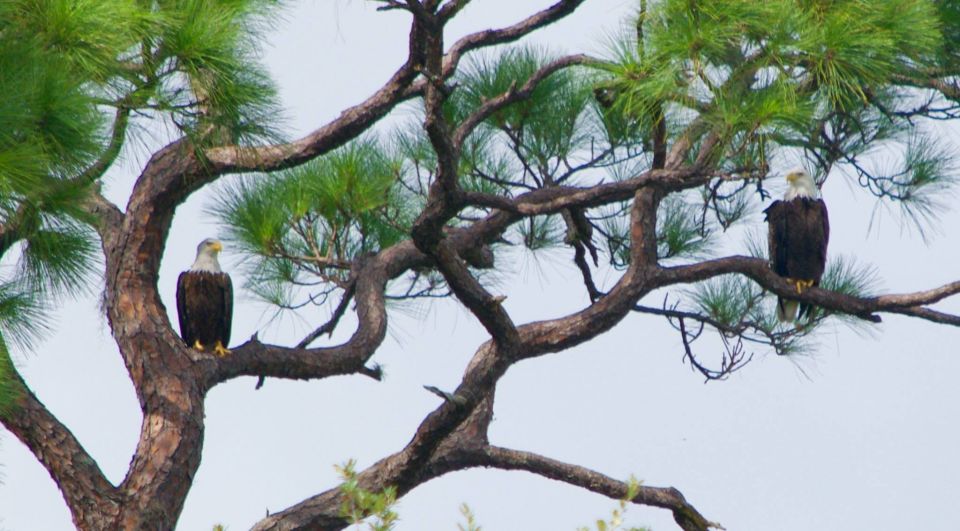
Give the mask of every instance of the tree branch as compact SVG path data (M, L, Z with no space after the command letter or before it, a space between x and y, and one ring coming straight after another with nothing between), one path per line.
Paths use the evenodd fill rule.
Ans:
M9 364L10 373L19 389L20 398L8 408L0 409L0 420L36 457L56 483L66 502L76 526L83 529L95 529L104 517L116 516L119 512L121 494L106 478L92 457L87 453L67 427L60 423L27 387L13 366Z
M370 259L359 269L353 296L357 303L358 326L352 337L340 346L309 349L304 348L304 341L296 349L263 344L255 336L246 343L233 349L231 355L223 358L207 358L215 365L209 370L205 386L208 389L221 382L243 375L297 379L313 379L345 374L360 373L378 377L375 371L366 368L365 364L381 344L386 335L387 321L384 294L386 284L389 279L388 272L378 260ZM341 305L345 311L346 305L342 300ZM349 299L345 293L344 302Z
M475 49L512 42L538 29L551 24L565 17L571 13L585 1L583 0L561 0L547 8L513 25L504 28L487 30L467 35L456 42L445 55L443 63L443 74L446 78L455 71L463 54Z
M465 119L453 134L453 144L458 148L462 146L467 136L481 123L499 110L513 103L524 100L530 97L540 82L559 70L570 66L584 64L593 60L584 54L578 54L557 59L539 69L519 88L512 84L506 92L484 102L480 107Z
M81 182L91 183L101 178L117 159L122 149L125 140L131 109L125 106L121 106L116 111L111 135L109 143L104 151L96 162L88 168L80 175L75 179ZM120 105L124 105L128 102L124 101Z
M334 310L329 320L302 339L300 343L298 343L297 348L307 348L311 343L324 334L332 334L340 320L345 313L355 293L356 282L352 280L349 284L336 308Z
M207 149L204 153L209 180L220 174L253 171L267 172L296 166L343 145L373 125L400 103L422 93L423 85L411 86L420 73L424 63L421 51L422 21L414 16L408 40L409 52L408 57L381 88L362 102L341 112L339 117L302 138L291 143L278 145L258 147L226 146Z
M478 319L491 335L493 339L508 349L515 345L518 339L516 328L512 320L502 305L505 296L494 297L473 277L466 265L456 253L449 241L444 240L439 243L435 255L438 267L451 289L457 297Z
M880 322L880 317L875 313L896 313L917 317L935 322L960 326L960 317L920 307L938 302L946 298L960 293L960 281L953 282L934 289L911 293L886 295L871 297L856 297L815 287L807 289L801 294L797 294L796 289L770 269L767 260L741 256L732 256L688 265L659 269L653 281L654 286L661 287L672 284L696 282L720 275L734 273L743 274L777 295L813 304L832 311L853 315L872 322Z
M560 186L553 186L524 193L514 198L478 192L464 192L462 196L465 203L473 206L493 208L521 215L525 217L556 213L571 207L589 208L630 200L638 190L646 186L657 187L665 191L672 191L697 186L694 182L700 180L704 174L690 169L679 170L649 170L635 177L616 182L604 183L586 187Z
M492 446L488 446L474 455L475 461L474 465L509 470L522 470L579 487L615 499L624 499L628 491L628 485L593 470L583 467L555 460L533 453ZM671 511L677 524L686 531L705 531L710 528L725 529L720 525L709 521L687 502L681 492L674 488L667 488L640 486L638 494L629 501L633 503L663 508Z
M398 496L402 496L416 486L439 475L460 468L450 468L446 456L462 449L468 441L485 440L485 427L492 412L492 390L509 365L492 342L487 342L478 349L458 388L422 421L411 441L400 451L377 462L357 475L358 486L367 490L378 491L388 486L395 487ZM303 501L281 512L269 516L252 527L256 531L295 529L339 530L350 524L340 516L342 494L339 488L333 488ZM461 437L459 428L465 424L468 433ZM438 457L437 453L443 447L445 457ZM438 464L435 459L443 462Z
M446 441L492 397L497 383L510 365L518 360L565 349L588 340L612 327L624 317L647 289L647 266L635 260L608 295L581 311L560 319L529 324L518 328L519 343L514 349L501 348L491 340L480 347L469 364L459 385L441 404L422 421L410 443L401 451L376 463L360 474L359 481L363 488L377 490L389 485L395 487L400 495L429 478L423 468L433 459L439 459L438 450L456 452L448 447ZM303 526L321 529L341 529L347 524L336 518L340 494L334 489L308 499L299 504L260 522L254 529L261 530ZM495 237L519 217L499 211L465 229L451 229L438 249L444 249L446 245L466 246ZM634 216L643 227L639 241L645 249L650 220L655 218L656 195L649 190L641 197L639 210L653 208L650 214L639 213Z
M103 241L115 241L119 234L125 217L118 207L108 200L98 191L92 191L87 199L86 209L98 219L95 228Z

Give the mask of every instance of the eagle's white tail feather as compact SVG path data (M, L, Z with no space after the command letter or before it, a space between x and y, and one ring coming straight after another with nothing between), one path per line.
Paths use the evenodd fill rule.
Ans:
M777 311L777 317L780 322L795 322L798 316L799 302L792 300L778 298Z

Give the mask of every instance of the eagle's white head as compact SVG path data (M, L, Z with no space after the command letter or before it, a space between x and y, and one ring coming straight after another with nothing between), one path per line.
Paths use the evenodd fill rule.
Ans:
M804 169L797 169L789 172L786 177L789 187L783 199L789 201L798 197L815 199L820 194L813 178Z
M221 241L211 238L207 238L198 244L196 259L190 269L192 271L200 271L218 273L222 272L221 268L217 259L218 254L222 251L223 247Z

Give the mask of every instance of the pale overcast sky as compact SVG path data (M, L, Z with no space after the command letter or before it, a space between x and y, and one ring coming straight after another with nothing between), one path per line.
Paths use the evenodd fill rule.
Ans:
M816 356L796 362L771 355L759 358L725 382L706 384L683 363L679 338L660 318L629 316L614 330L577 349L524 362L511 369L499 386L491 442L583 465L622 480L633 474L647 485L676 487L706 516L732 531L955 530L960 473L960 330L884 314L884 324L869 336L839 328L823 335ZM221 522L231 531L247 529L268 511L275 512L336 484L333 466L354 457L362 467L401 448L439 399L421 388L424 384L452 389L485 333L469 314L448 300L391 309L390 336L373 360L385 365L387 377L382 384L358 375L304 383L270 380L257 392L250 377L216 387L208 396L203 459L177 529L206 530ZM376 13L372 2L353 1L293 1L269 39L265 59L279 84L293 135L316 128L378 88L404 59L408 18L399 13ZM56 332L35 352L15 356L25 378L43 402L74 432L115 484L124 476L140 430L140 409L94 295L63 304ZM615 501L526 473L476 470L451 474L415 490L399 502L400 531L456 530L459 503L468 502L486 531L572 530L609 514ZM941 234L925 245L887 213L869 233L873 199L836 174L823 190L831 212L831 254L843 254L877 266L886 292L914 291L960 279L959 213L944 215ZM73 528L67 508L47 473L12 435L0 431L0 529L7 531L59 531ZM516 323L557 316L583 307L588 301L566 249L531 259L521 251L497 256L508 270L501 287ZM601 53L606 38L635 7L632 0L588 0L578 12L532 38L561 52ZM190 265L198 241L219 231L203 210L212 196L210 187L193 195L177 212L161 272L160 289L175 323L173 296L176 275ZM257 331L267 340L290 345L327 317L325 309L271 324L263 307L241 292L236 303L235 344ZM550 3L546 1L474 0L450 28L449 39L480 29L508 24ZM107 180L108 195L122 205L144 156L132 157ZM631 505L627 523L664 530L677 529L667 511ZM350 334L354 322L346 318L331 344ZM939 306L960 313L960 299ZM228 267L239 257L223 252ZM750 222L766 230L759 215Z

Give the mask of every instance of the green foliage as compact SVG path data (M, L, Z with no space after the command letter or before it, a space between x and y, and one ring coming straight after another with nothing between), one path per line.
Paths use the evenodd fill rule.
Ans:
M16 379L14 369L1 328L0 329L0 416L10 409L20 395L22 388L18 383ZM0 297L0 312L2 312L3 301Z
M76 223L60 222L49 220L45 227L32 233L25 238L20 260L23 279L35 292L58 297L79 295L83 293L97 265L98 250L94 234L90 228Z
M267 12L279 4L271 0L179 0L155 2L132 0L10 0L0 3L0 141L0 258L10 251L18 264L0 277L0 331L17 344L34 340L43 329L45 310L51 300L80 293L89 285L99 248L84 204L97 181L121 150L110 144L112 134L122 141L128 136L123 122L109 123L114 109L150 114L180 125L183 131L205 142L236 142L252 136L271 136L277 112L273 104L273 88L256 59L255 39L261 35Z
M42 301L34 292L27 290L24 286L7 282L0 282L0 333L15 343L26 346L30 345L48 326Z
M340 514L359 529L360 525L367 519L372 518L367 524L367 528L371 531L388 531L393 530L399 515L392 509L396 503L396 487L388 487L379 492L372 492L362 488L359 484L354 460L350 460L343 465L334 466L343 482L340 486L340 491L343 495L344 499L340 509Z
M63 60L29 47L26 41L10 42L4 32L0 29L0 71L5 72L0 78L0 167L0 198L7 202L14 198L27 196L41 189L54 176L69 174L87 164L98 151L102 119L93 106L90 96L83 91L82 82L73 77Z
M180 0L160 2L139 2L135 0L10 0L0 11L0 55L13 49L16 64L47 66L64 80L61 87L53 87L49 94L65 103L63 110L103 119L95 104L159 111L198 140L235 141L258 137L276 138L272 125L278 116L273 85L257 60L256 38L260 38L279 2L271 0ZM41 91L4 91L5 94L44 96ZM59 124L46 120L43 130L54 131ZM10 46L17 42L23 50L31 50L29 56ZM3 68L5 75L18 69ZM67 129L77 124L65 122ZM223 134L210 136L214 130Z
M641 482L632 476L628 479L626 495L619 502L617 507L613 509L609 520L600 519L595 522L596 531L650 531L648 527L630 527L628 528L624 526L624 515L628 508L628 504L639 494L641 486ZM576 531L591 531L590 527L581 527Z
M544 165L552 158L562 156L584 146L590 139L580 128L581 118L591 102L591 88L586 79L571 69L564 69L551 75L538 84L530 98L509 106L494 114L486 121L489 126L506 133L517 145L525 157ZM551 55L540 49L522 47L507 49L496 55L472 54L457 78L460 88L449 101L448 113L455 121L459 121L486 101L506 92L512 87L519 88L540 68L550 61Z
M254 43L268 23L269 8L278 2L267 0L239 0L215 2L208 0L178 0L161 5L157 13L161 20L162 53L158 62L169 61L189 80L190 91L187 102L179 89L183 78L169 77L158 95L192 133L205 134L208 127L228 133L227 141L257 138L273 139L279 135L271 126L279 112L275 102L275 89L266 72L256 61L257 53ZM181 113L176 110L184 103L195 103L196 107Z
M134 0L8 0L0 14L0 33L12 32L18 39L27 39L31 47L61 59L67 67L66 74L78 79L102 82L122 72L122 66L117 59L128 53L148 27L151 15Z
M524 246L533 251L557 247L563 240L563 230L558 223L558 218L555 216L536 216L529 218L523 222L517 225L517 230L522 239Z
M879 277L875 268L867 264L859 264L854 257L835 256L829 260L820 283L821 288L847 295L859 297L870 297L876 295L879 285ZM807 322L816 323L829 316L833 316L852 326L866 326L870 323L854 316L829 312L815 306L810 313Z
M749 317L751 313L757 306L762 296L760 289L752 282L739 275L723 275L695 285L691 293L692 298L698 310L712 319L725 325L732 327Z
M879 174L871 174L862 169L860 173L860 180L872 193L883 201L877 203L877 207L893 205L899 207L900 219L905 221L923 237L927 236L926 227L933 227L940 213L951 207L954 190L958 180L957 167L954 161L956 153L951 149L927 135L917 134L910 137L906 143L904 154L898 168Z
M614 64L608 68L612 76L607 85L620 96L616 103L624 112L637 116L649 115L664 104L696 111L739 129L793 121L823 110L864 101L864 87L884 86L895 73L931 59L942 45L938 14L932 3L924 0L901 0L877 2L842 1L834 2L783 0L756 2L748 0L711 0L692 3L682 0L665 0L653 4L643 23L643 41L619 45L613 50Z
M936 0L935 3L942 26L943 38L943 47L940 52L939 61L942 66L946 69L955 69L960 66L960 4L952 0Z
M658 249L658 255L661 259L680 258L694 258L706 256L710 252L712 243L710 230L702 223L703 217L702 207L685 202L680 196L674 195L665 199L658 213L657 235Z
M311 276L337 281L346 281L350 262L363 254L377 251L406 238L417 206L399 185L400 165L375 139L358 140L302 166L271 175L249 176L220 187L218 200L209 210L224 225L224 238L249 258L253 277L251 286L262 298L280 305L285 304L285 289L291 284L309 282Z
M713 157L722 152L721 166L734 171L766 171L770 160L784 148L799 148L826 171L836 164L855 164L855 156L916 126L908 113L917 103L891 87L911 78L922 78L955 42L959 16L951 3L925 0L859 1L779 0L759 2L747 0L711 0L693 3L682 0L651 1L649 11L642 13L637 35L623 35L613 43L601 88L612 109L637 123L647 146L653 137L655 124L665 118L668 138L685 134L697 150L708 133L718 134L721 141ZM927 221L931 203L910 194L896 196L908 211L905 219ZM938 158L906 156L907 173L933 174L924 163ZM922 175L914 184L925 185ZM877 183L862 181L864 188ZM943 188L929 188L939 194Z

